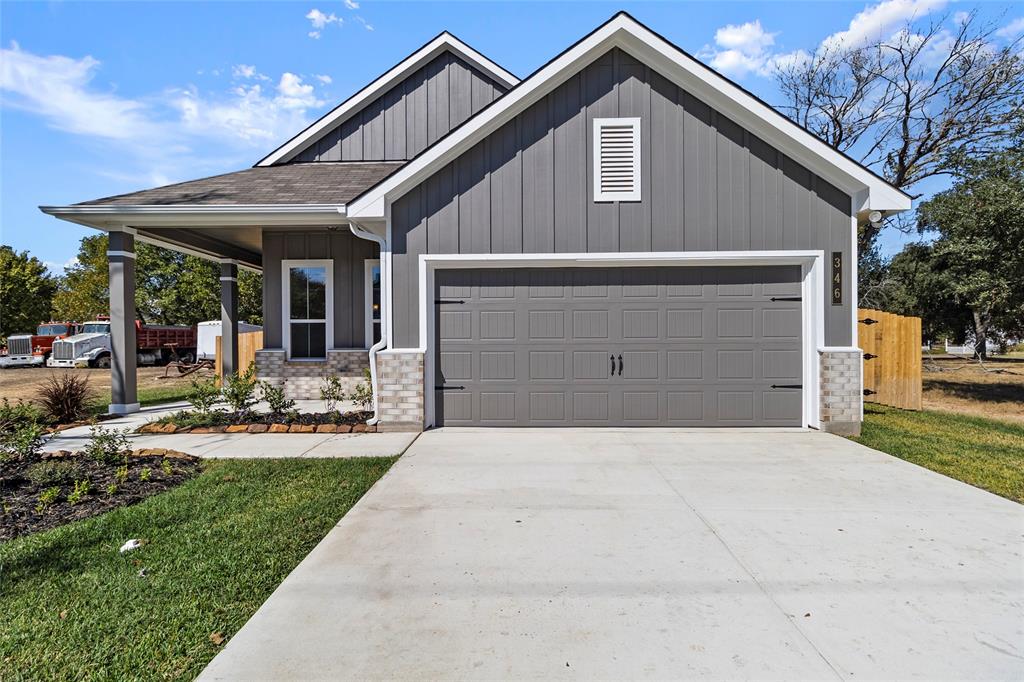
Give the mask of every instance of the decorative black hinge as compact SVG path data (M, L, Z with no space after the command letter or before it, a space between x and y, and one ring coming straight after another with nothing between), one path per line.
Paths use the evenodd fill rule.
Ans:
M769 299L771 302L782 301L802 301L802 297L796 296L798 297L772 297Z
M779 388L782 389L801 389L803 388L802 384L772 384L770 387L773 389Z
M466 302L463 300L450 300L436 299L434 303L438 305L445 304L463 304Z
M878 357L878 355L870 353L864 353L863 355L863 359L865 360L869 360L874 359Z
M869 326L878 323L878 320L877 320L870 318L866 318L857 322L862 323Z
M466 388L463 386L435 386L435 390L441 391L458 390L463 390Z
M871 389L863 389L863 395L867 396L876 394L876 391L875 391Z

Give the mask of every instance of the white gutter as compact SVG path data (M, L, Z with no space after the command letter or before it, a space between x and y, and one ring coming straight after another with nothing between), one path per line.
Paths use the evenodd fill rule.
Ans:
M378 408L379 396L379 389L376 360L378 352L386 347L389 334L388 328L390 317L382 308L381 313L381 339L372 345L369 350L369 359L373 400L373 417L367 421L367 425L376 425L379 421L379 412ZM354 236L376 242L379 246L380 252L381 303L382 307L387 299L385 292L390 290L388 266L388 261L385 256L386 244L386 239L362 228L350 221L349 225L351 231ZM339 213L343 213L345 209L339 209Z

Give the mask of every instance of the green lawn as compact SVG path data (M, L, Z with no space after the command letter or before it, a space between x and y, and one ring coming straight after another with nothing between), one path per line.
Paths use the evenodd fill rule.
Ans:
M393 458L341 460L209 461L201 475L180 487L130 507L0 545L0 679L193 679L220 648L211 641L211 633L234 634L296 565L394 462ZM128 538L146 538L147 545L123 557L117 550Z
M186 400L187 396L191 389L188 385L147 388L140 388L137 392L140 405L144 407L163 403L181 401ZM96 414L105 414L111 401L111 395L108 391L94 399L92 410Z
M865 445L1019 502L1024 502L1024 427L1003 421L936 411L907 411L875 405L865 405L865 418L861 436L853 439Z

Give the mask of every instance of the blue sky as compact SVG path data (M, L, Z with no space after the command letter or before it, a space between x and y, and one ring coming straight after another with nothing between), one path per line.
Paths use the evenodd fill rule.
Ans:
M77 251L78 240L92 231L40 214L37 205L65 204L247 167L445 28L511 71L524 77L621 8L773 104L781 101L764 66L776 56L814 48L833 34L891 30L910 17L936 17L974 9L975 4L945 0L881 0L877 2L500 3L496 2L431 3L304 0L300 2L115 3L111 2L2 2L0 10L0 242L28 250L59 272ZM1024 28L1021 4L979 3L979 12L1019 34ZM885 251L896 252L906 238L894 233L884 236Z

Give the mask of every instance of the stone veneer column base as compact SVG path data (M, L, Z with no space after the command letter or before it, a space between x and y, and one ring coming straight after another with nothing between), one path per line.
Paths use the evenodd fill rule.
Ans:
M858 349L819 350L820 356L821 429L827 432L847 436L860 435L863 396L861 375L863 359L863 352Z
M298 400L319 400L324 377L330 375L339 376L343 389L348 393L365 380L363 370L369 368L368 351L360 349L352 350L329 350L327 359L323 361L290 361L286 359L286 351L282 349L261 349L256 352L257 377L276 386L283 386L287 398Z
M425 416L424 407L424 374L423 353L414 351L395 351L388 350L377 353L378 391L378 431L423 431Z

